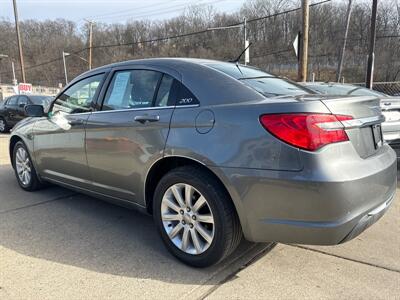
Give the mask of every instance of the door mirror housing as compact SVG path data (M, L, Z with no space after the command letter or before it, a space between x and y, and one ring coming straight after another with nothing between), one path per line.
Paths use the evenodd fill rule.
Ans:
M45 116L45 114L44 109L42 105L26 105L25 108L25 112L26 116L31 117L41 117Z
M22 103L20 104L19 105L20 108L23 108L27 105Z

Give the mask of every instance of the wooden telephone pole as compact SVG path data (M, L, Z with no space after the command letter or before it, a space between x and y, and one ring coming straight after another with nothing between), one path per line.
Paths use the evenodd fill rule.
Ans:
M24 66L24 61L23 56L22 45L20 35L19 25L18 16L18 12L17 7L16 0L13 0L14 13L16 30L17 37L17 41L19 53L20 63L22 79L22 80L24 84L26 82Z
M308 55L308 47L309 25L309 0L302 0L302 33L301 37L302 41L301 42L300 57L299 66L298 81L303 82L307 81Z
M85 19L89 26L89 46L88 63L88 67L90 71L92 68L92 55L93 37L93 25L96 23L93 21L87 20Z

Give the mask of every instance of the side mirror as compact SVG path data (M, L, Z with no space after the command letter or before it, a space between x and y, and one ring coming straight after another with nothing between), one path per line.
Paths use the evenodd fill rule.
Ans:
M21 108L23 108L27 105L25 104L19 104L20 109Z
M26 105L25 108L25 112L26 116L31 117L41 117L45 116L44 109L42 105Z

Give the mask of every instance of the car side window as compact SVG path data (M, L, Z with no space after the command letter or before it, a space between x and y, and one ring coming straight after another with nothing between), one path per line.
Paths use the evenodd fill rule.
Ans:
M160 107L171 106L175 105L176 93L176 89L174 89L174 82L174 78L169 75L165 74L164 74L160 83L155 104L156 107Z
M7 102L7 105L10 106L17 106L17 102L18 96L12 96L12 98L11 96Z
M155 104L156 107L171 106L181 106L199 104L198 99L194 95L187 87L177 80L170 76L166 74L164 74L161 82L159 88Z
M145 108L153 106L153 101L162 73L149 70L128 70L126 71L119 71L115 72L107 91L103 104L102 110L116 110L138 108Z
M100 74L90 77L86 78L76 83L70 87L59 96L55 101L52 108L52 113L63 112L69 114L91 112L91 105L94 97L98 91L101 82L105 74Z
M19 96L18 101L18 106L22 106L22 105L24 106L28 104L28 98L25 96Z

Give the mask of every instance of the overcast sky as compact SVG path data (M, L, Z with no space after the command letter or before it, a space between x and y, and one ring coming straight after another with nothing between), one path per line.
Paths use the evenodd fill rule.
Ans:
M176 16L182 13L184 9L191 5L199 5L203 6L212 5L219 11L232 12L238 10L245 0L144 0L88 0L84 1L72 0L17 0L19 14L20 20L31 19L41 20L50 19L63 18L81 22L85 18L93 19L97 21L110 23L119 22L124 22L129 19L142 19L161 20ZM13 21L13 11L12 0L0 0L0 18Z

